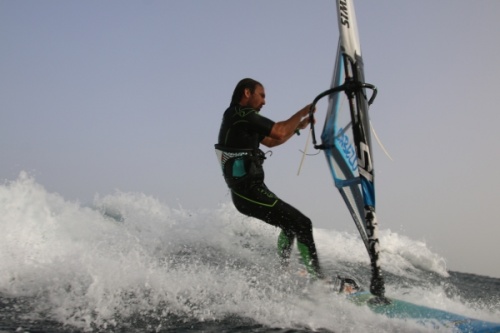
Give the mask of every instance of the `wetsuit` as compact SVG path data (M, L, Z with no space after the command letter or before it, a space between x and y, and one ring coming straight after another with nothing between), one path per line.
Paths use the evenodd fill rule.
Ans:
M264 182L264 171L262 166L265 158L264 154L259 148L260 142L271 133L274 122L262 116L254 109L237 105L231 105L224 114L216 146L224 177L228 186L231 190L232 200L236 208L243 214L254 217L282 229L278 239L278 252L284 263L288 263L294 239L297 238L297 244L300 254L309 273L315 277L322 277L312 231L312 221L295 208L283 201L267 188Z

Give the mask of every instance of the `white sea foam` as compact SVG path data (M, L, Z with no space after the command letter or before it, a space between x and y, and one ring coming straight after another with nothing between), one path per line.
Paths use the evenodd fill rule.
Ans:
M49 192L23 171L17 179L0 186L0 293L13 297L33 297L38 311L60 322L86 328L114 325L117 320L140 314L166 318L171 314L203 320L221 319L231 315L249 318L268 326L327 328L337 331L362 331L374 325L384 331L395 331L413 324L395 320L388 322L366 310L358 308L339 297L333 297L278 269L275 245L278 231L262 222L240 215L229 202L211 210L187 211L181 207L173 208L146 194L117 192L110 195L96 196L92 208L66 200L58 194ZM432 252L423 243L383 230L381 234L383 266L389 273L406 276L422 270L446 276L444 260ZM314 229L319 252L324 266L346 271L369 265L366 250L357 235L329 230ZM399 288L389 285L387 289L398 292ZM292 264L292 270L300 267L298 262Z

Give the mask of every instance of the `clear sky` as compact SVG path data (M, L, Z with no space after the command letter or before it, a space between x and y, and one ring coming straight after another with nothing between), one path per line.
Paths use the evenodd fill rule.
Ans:
M236 83L243 77L252 77L264 83L268 101L261 113L278 122L312 101L316 95L329 87L338 37L334 1L263 0L249 1L220 0L210 1L28 1L0 0L0 180L13 180L24 169L49 191L59 193L69 200L91 203L95 194L107 195L117 190L146 193L172 205L192 209L213 209L230 200L213 152L221 117ZM431 0L409 1L355 1L367 82L377 85L380 93L371 109L371 122L395 161L390 161L378 147L374 147L379 222L383 232L396 232L424 242L447 260L448 269L500 277L498 202L500 195L500 130L499 86L500 78L500 1ZM272 190L312 218L315 227L354 231L354 226L332 181L323 154L306 158L300 177L297 171L307 135L292 138L286 145L274 148L272 157L266 160L267 183ZM318 124L323 123L322 110L318 111Z

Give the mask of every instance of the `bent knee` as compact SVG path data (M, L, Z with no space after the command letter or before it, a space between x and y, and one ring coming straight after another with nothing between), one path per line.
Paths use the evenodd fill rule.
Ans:
M312 221L308 218L304 216L303 218L297 220L294 224L294 230L296 234L307 235L312 233L313 228Z

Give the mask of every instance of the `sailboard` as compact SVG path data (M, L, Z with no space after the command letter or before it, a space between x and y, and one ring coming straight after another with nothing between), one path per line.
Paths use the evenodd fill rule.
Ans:
M500 323L496 323L472 318L457 314L393 298L386 298L387 302L379 302L379 298L368 292L357 292L347 297L356 304L368 306L374 313L380 314L390 318L406 319L410 319L422 324L431 329L438 329L443 328L450 329L456 332L483 333L500 333Z
M483 321L396 299L385 296L385 284L380 264L380 249L376 211L373 155L371 137L371 125L368 112L377 95L377 88L373 85L365 82L364 67L359 38L353 0L336 0L339 32L339 39L334 70L330 88L317 96L311 105L310 118L312 138L315 148L323 150L336 187L339 191L351 215L369 255L371 266L371 278L369 291L358 291L348 296L355 304L368 306L373 312L393 318L412 319L428 324L434 322L451 327L461 332L500 332L500 324ZM324 97L328 97L329 101L324 125L321 135L321 144L317 143L314 125L314 112L316 104ZM344 100L347 107L343 107Z

